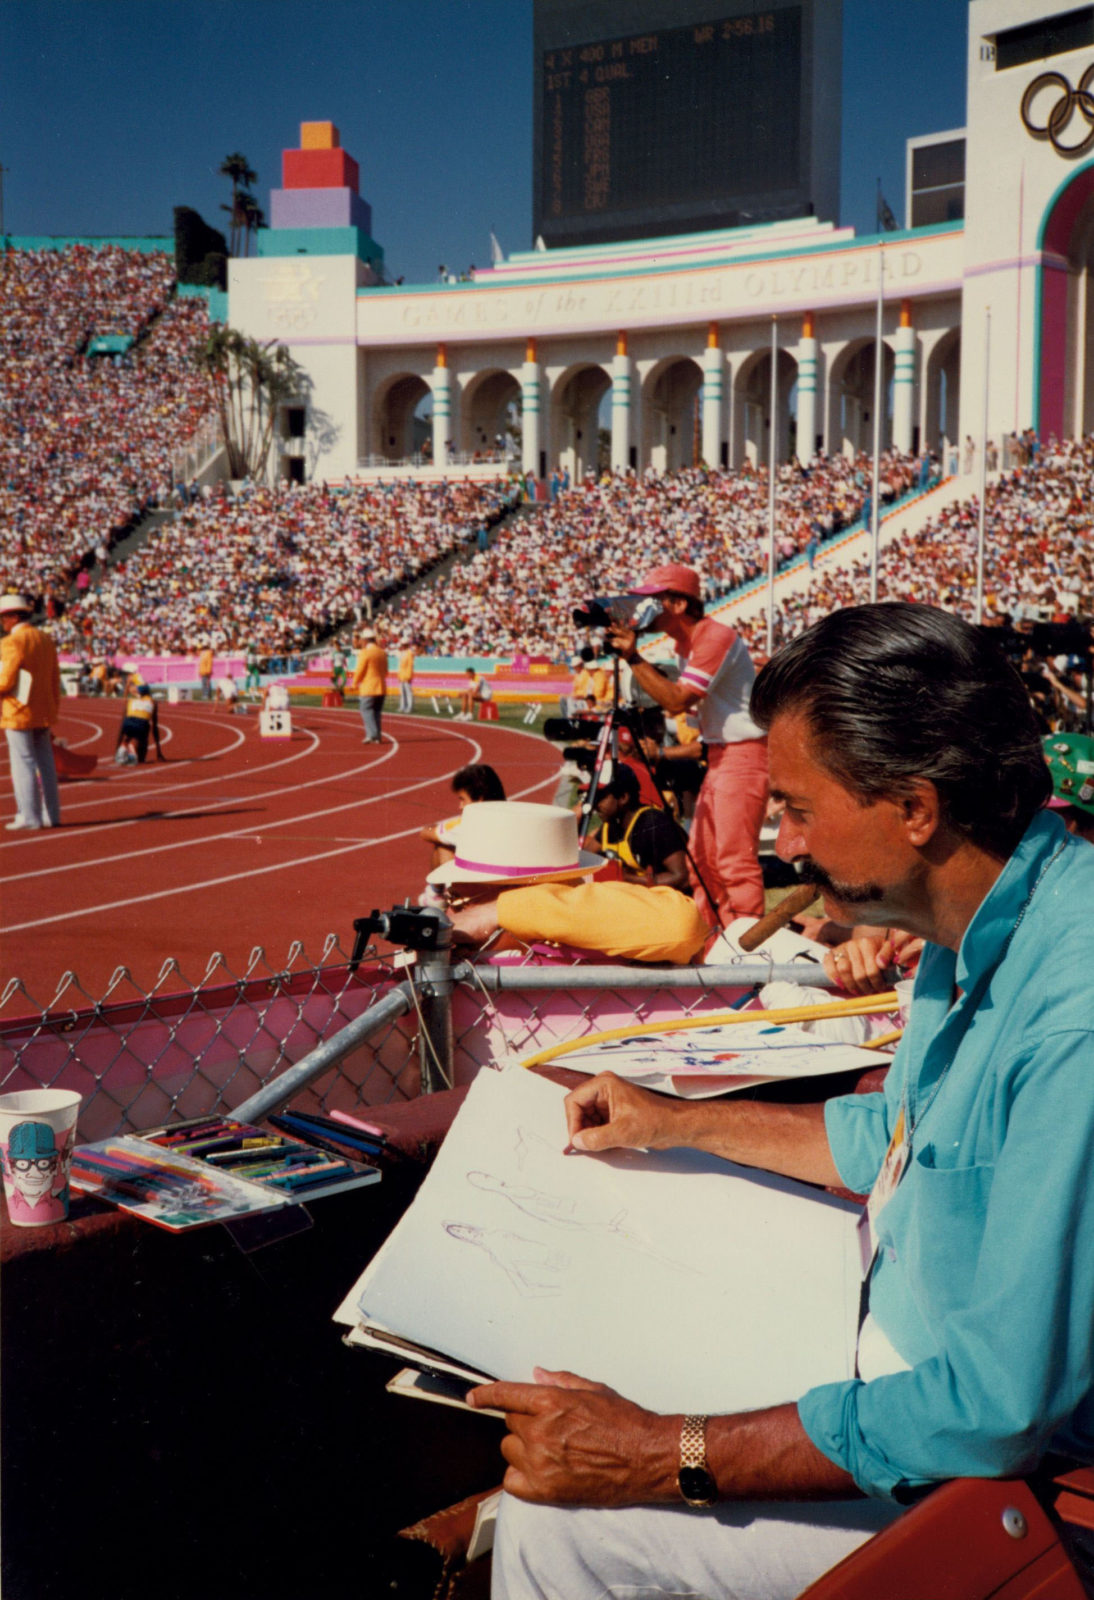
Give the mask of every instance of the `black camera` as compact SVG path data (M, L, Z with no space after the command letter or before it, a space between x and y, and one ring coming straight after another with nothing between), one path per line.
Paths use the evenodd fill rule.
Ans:
M1032 631L1031 642L1034 653L1047 657L1062 655L1086 657L1091 645L1091 625L1074 617L1062 622L1035 622Z
M544 737L550 742L557 743L580 740L593 741L599 737L605 718L598 715L591 715L584 717L550 717L545 719L542 732Z
M572 613L573 621L579 626L605 629L615 625L630 627L636 632L648 631L662 610L661 603L655 596L628 594L591 597L583 607L575 608Z
M349 967L355 971L363 956L371 935L378 934L394 944L416 951L433 951L442 945L442 935L449 927L443 911L433 907L420 907L406 903L389 911L373 910L369 916L356 918L353 924L355 939Z

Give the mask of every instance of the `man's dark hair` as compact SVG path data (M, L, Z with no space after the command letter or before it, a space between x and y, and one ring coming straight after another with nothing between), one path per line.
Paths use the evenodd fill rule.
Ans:
M640 786L638 776L630 765L621 761L613 766L611 779L603 786L605 792L614 796L628 807L637 803L640 797Z
M1051 782L1041 747L1035 715L1021 680L988 635L952 615L925 605L897 602L847 608L828 615L779 651L758 675L751 696L751 717L766 731L779 714L796 711L808 718L818 759L841 784L866 801L908 794L916 780L927 779L936 786L947 822L978 846L1002 858L1011 854L1029 823L1051 794Z
M504 801L506 797L502 781L494 769L488 763L468 764L456 771L451 781L452 793L465 792L471 802L494 801Z

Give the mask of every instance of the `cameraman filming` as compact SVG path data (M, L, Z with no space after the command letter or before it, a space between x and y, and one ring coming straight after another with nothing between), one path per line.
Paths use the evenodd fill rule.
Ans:
M656 597L660 607L649 628L665 632L675 643L681 671L675 683L637 653L636 629L614 621L606 633L609 645L631 668L635 683L669 714L696 712L707 758L707 772L700 789L690 836L690 850L699 874L693 874L696 902L703 914L725 926L737 916L764 914L764 890L757 851L768 791L766 740L747 712L755 669L746 647L736 631L704 614L699 575L693 568L670 563L650 570L631 594Z

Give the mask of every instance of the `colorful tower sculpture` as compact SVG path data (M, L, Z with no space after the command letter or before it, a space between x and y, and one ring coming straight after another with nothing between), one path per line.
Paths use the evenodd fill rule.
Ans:
M330 122L302 122L299 148L282 152L282 187L271 191L271 227L258 233L260 256L353 254L370 269L375 282L382 274L383 252L371 236L371 206L360 196L358 163L341 147L338 129Z

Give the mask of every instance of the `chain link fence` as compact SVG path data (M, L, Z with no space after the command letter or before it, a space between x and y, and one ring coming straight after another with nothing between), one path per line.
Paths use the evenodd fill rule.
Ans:
M31 995L19 979L10 980L0 997L0 1091L46 1086L73 1089L83 1097L77 1137L92 1140L235 1107L371 1008L392 989L396 977L389 963L368 958L355 971L335 936L330 935L315 960L295 941L281 964L263 946L254 948L242 972L233 971L221 954L212 954L197 982L173 959L165 961L151 989L144 990L125 967L118 967L101 997L89 993L74 972L65 973L49 1001ZM419 1091L413 1034L396 1018L362 1050L348 1052L336 1070L310 1083L304 1104L320 1110L347 1109L410 1097Z
M78 1138L88 1141L221 1110L257 1119L291 1099L300 1109L358 1111L472 1079L478 1070L603 1030L714 1013L738 1003L770 979L792 979L827 987L823 972L753 961L736 966L667 968L547 964L518 960L501 964L449 963L447 949L414 964L368 952L357 967L332 934L314 961L296 941L279 967L262 947L255 948L241 974L215 953L195 984L173 959L165 962L151 990L141 989L124 966L115 971L102 997L94 997L70 971L44 1006L13 978L0 996L0 1090L63 1086L82 1094Z

